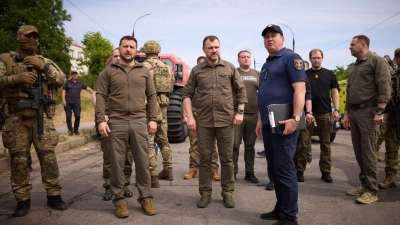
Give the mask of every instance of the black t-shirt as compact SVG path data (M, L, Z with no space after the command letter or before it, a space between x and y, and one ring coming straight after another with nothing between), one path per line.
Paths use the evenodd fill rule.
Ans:
M80 103L80 93L82 89L85 90L87 89L87 85L77 79L76 83L75 83L70 80L69 80L64 84L63 89L67 91L66 92L65 99L67 103Z
M306 74L310 83L312 92L312 111L315 113L323 113L332 112L331 105L331 89L339 87L336 77L333 71L322 68L319 70L313 70L312 68L308 70L307 69Z

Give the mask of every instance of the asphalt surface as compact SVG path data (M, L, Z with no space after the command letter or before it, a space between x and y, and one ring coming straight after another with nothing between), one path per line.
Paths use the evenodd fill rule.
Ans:
M129 219L118 219L115 215L115 208L111 202L103 201L102 196L104 192L102 176L102 154L99 143L95 141L85 145L57 155L61 175L60 183L63 187L62 194L63 198L71 207L64 211L53 210L46 206L46 194L41 182L39 163L32 164L34 170L31 174L33 189L31 195L31 206L28 216L20 218L13 218L12 213L17 205L12 192L8 173L0 175L0 225L29 224L108 224L230 224L272 224L277 221L268 221L260 219L260 214L271 211L275 204L276 200L274 191L266 191L264 185L268 182L265 158L255 157L255 174L260 180L260 184L253 184L244 180L244 173L243 151L241 151L239 162L239 171L235 185L234 199L236 203L236 207L232 209L225 208L222 201L220 182L213 182L213 190L212 201L206 209L197 209L196 204L200 197L198 190L198 179L184 180L183 176L188 171L189 147L189 140L179 144L172 144L174 177L173 181L160 181L161 188L152 189L153 201L158 213L154 216L146 216L141 210L140 205L136 200L139 194L133 185L136 180L133 173L130 188L133 192L133 197L128 198ZM321 174L318 167L319 153L319 141L313 141L313 158L312 167L305 172L305 183L299 183L299 196L298 203L299 207L298 220L299 224L400 224L400 187L380 191L378 195L379 201L369 205L362 205L355 203L355 197L347 196L346 191L359 185L358 175L359 171L351 146L350 133L340 129L337 135L336 139L332 144L332 158L333 164L332 171L333 183L327 184L320 179ZM379 167L379 180L384 179L384 163L380 162ZM262 142L258 140L256 144L256 152L263 149ZM162 169L161 156L158 156L158 169Z

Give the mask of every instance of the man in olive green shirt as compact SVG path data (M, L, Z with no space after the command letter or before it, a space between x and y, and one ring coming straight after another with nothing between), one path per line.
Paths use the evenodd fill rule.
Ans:
M126 205L127 201L125 198L123 189L125 181L125 177L123 171L127 149L132 152L135 164L136 180L139 194L138 201L141 205L146 215L155 215L156 211L152 203L152 199L151 188L148 151L148 142L149 136L155 133L157 129L157 103L155 86L149 70L141 64L134 60L136 53L137 42L135 38L131 36L125 36L121 38L119 46L120 54L120 61L105 68L99 76L97 83L96 104L96 115L99 133L105 137L110 137L111 147L111 176L110 180L111 188L114 194L113 203L116 207L116 215L120 218L125 218L129 216L129 212ZM107 124L106 120L106 101L108 101L108 114L109 120ZM149 122L147 122L146 115L146 110L149 114Z
M344 120L344 126L347 130L349 123L348 116L350 113L351 119L351 130L352 142L357 162L360 168L359 178L362 186L348 191L347 194L353 196L361 196L355 200L357 203L368 204L378 200L377 194L378 192L377 177L377 156L375 151L377 139L379 131L379 126L384 120L383 112L390 98L391 91L390 80L390 71L384 59L369 51L369 38L364 35L356 35L353 39L350 45L351 54L357 59L353 66L349 69L349 73L346 102Z
M242 139L244 143L245 178L244 179L252 183L258 183L258 179L254 174L255 142L257 138L255 131L257 123L258 112L257 101L257 95L259 87L259 72L255 70L250 68L251 62L251 56L250 52L246 50L243 50L238 53L238 59L239 67L237 69L244 84L246 89L246 94L249 100L244 109L244 116L243 123L239 125L234 128L233 160L234 165L235 181L239 168L238 169L239 150Z
M232 196L234 189L234 170L232 161L233 129L233 125L238 125L242 123L244 106L247 101L245 88L238 72L232 64L220 58L220 44L219 39L215 36L206 36L203 41L203 51L206 56L206 61L194 67L191 72L188 82L182 92L182 96L184 109L187 114L187 124L189 129L193 131L197 131L199 158L199 191L202 196L196 207L203 208L207 207L211 200L212 188L211 165L214 139L217 138L217 142L221 168L221 185L222 189L221 193L224 203L227 208L234 208L235 206ZM198 117L196 122L193 116L191 104L196 89L197 87L197 97L196 108ZM236 95L238 106L238 113L234 112L233 96Z

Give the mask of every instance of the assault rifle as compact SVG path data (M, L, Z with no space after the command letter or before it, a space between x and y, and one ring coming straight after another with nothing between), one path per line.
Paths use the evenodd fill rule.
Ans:
M29 97L30 101L18 102L17 105L18 109L29 109L27 108L36 109L37 111L37 122L38 130L39 142L41 142L41 138L44 132L44 108L46 108L53 104L55 104L56 103L50 99L52 98L48 95L43 95L42 84L42 72L37 70L37 79L35 83L33 84L34 88L28 88L24 86L20 89L24 92L29 94ZM33 71L33 66L28 66L28 71Z

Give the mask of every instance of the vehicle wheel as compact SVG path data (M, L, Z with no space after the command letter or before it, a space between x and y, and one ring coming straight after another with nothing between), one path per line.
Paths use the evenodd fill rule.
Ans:
M182 97L181 90L182 92L182 87L175 86L173 91L169 96L169 105L167 109L168 132L168 138L170 143L180 143L185 141L188 135L188 130L187 125L182 123L183 110L182 109Z
M332 132L334 133L331 133L330 138L330 142L333 142L334 141L336 136L336 132Z

